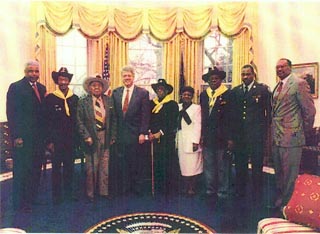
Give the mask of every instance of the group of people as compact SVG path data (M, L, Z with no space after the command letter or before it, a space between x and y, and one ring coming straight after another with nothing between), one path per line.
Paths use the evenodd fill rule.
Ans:
M24 78L10 85L7 95L7 115L14 148L14 163L13 202L14 208L29 211L38 189L44 147L52 153L52 198L54 203L59 203L66 199L72 199L73 151L79 143L85 155L86 169L86 194L88 201L93 202L98 196L109 199L111 195L134 194L139 193L142 175L146 170L142 155L146 153L151 154L152 195L177 193L180 177L182 182L181 191L189 195L195 195L201 174L204 178L205 197L225 197L230 195L232 181L231 176L232 161L234 160L236 173L235 186L237 196L245 196L248 177L248 162L250 158L252 170L253 198L258 199L262 198L263 179L263 160L269 126L271 126L272 148L278 195L274 205L278 209L287 203L293 190L294 181L298 174L302 148L305 143L305 136L311 132L315 114L315 108L306 81L295 77L291 72L291 61L283 58L278 61L276 71L280 81L272 94L267 86L257 82L255 70L252 65L244 65L241 70L242 84L230 90L222 82L226 76L225 72L215 67L201 77L209 85L200 95L200 105L193 103L194 89L187 85L180 90L181 100L179 104L170 97L174 88L163 79L151 85L156 94L154 100L149 100L149 91L134 85L135 70L130 66L123 67L121 72L123 85L113 90L111 96L103 94L109 89L108 81L96 76L86 78L83 86L88 95L79 99L68 86L73 76L64 66L57 72L52 72L52 77L58 88L52 93L47 95L45 86L39 83L39 62L31 61L26 64Z

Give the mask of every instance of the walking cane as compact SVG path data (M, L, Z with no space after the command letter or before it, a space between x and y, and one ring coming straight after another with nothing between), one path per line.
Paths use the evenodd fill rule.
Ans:
M153 145L153 141L151 141L151 170L152 176L151 174L152 179L151 177L152 181L152 196L154 197L155 184L154 177L154 160Z
M90 149L89 153L90 152L92 168L92 175L93 189L93 193L95 193L95 187L96 189L95 180L95 176L94 167L95 169L94 162L94 156L93 151L94 153L93 147L92 145L88 147L91 147L88 149ZM95 201L95 200L96 199L92 200Z
M153 140L149 139L150 140L151 152L151 174L152 190L152 197L154 197L155 184L154 177L154 154L153 149L154 151L153 147L154 149L153 144ZM149 133L151 133L151 130L149 130Z

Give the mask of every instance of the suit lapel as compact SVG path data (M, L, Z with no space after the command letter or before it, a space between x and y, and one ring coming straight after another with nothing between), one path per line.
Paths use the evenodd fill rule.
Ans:
M127 113L130 112L131 108L132 109L137 98L137 89L135 85L130 99L128 108Z
M86 101L87 110L88 110L89 117L92 121L96 119L95 118L93 106L92 96L87 96Z
M276 99L274 104L274 111L278 109L279 106L283 100L284 97L291 87L292 87L293 83L293 79L290 77L285 84L280 93Z

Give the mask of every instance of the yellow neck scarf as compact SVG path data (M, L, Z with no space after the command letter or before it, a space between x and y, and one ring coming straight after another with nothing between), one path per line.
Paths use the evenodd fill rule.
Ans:
M64 99L64 102L66 114L68 116L70 116L70 112L69 107L67 102L67 98L71 97L73 94L73 93L69 88L67 95L65 96L60 89L55 90L53 93L53 94L59 98Z
M216 97L220 96L221 95L229 89L224 85L222 84L221 83L220 87L219 87L215 90L213 96L212 93L213 91L209 86L206 90L208 96L210 101L209 103L209 107L213 107L215 103Z
M168 94L160 103L158 97L154 98L153 101L153 102L157 105L153 108L152 113L158 113L161 109L164 103L166 103L172 100L169 96Z

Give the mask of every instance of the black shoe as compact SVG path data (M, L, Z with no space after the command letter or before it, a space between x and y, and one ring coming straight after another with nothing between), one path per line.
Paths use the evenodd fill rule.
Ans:
M30 206L26 205L22 207L21 210L23 212L27 213L31 213L32 212L32 208Z
M62 199L60 198L53 198L53 201L52 201L54 205L58 205L62 203Z
M99 197L103 200L111 200L112 198L113 197L109 194L110 195L99 195Z
M76 196L66 196L65 199L66 201L71 202L75 202L79 200Z
M49 202L38 200L37 201L33 201L32 204L35 205L47 205L48 203Z
M87 197L87 203L93 203L94 202L94 198L92 197Z

